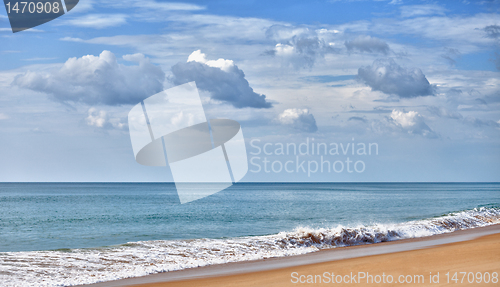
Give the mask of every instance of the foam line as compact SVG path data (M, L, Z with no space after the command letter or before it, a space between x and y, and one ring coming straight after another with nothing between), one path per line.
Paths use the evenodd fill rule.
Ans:
M462 211L438 217L393 224L376 224L369 226L338 226L331 228L319 228L299 227L294 230L271 235L222 239L161 240L133 242L117 246L83 249L19 252L8 252L0 253L0 281L3 286L67 286L93 283L140 276L156 273L224 263L245 261L310 253L320 250L345 246L366 244L410 238L422 237L491 225L500 222L500 208L481 208Z

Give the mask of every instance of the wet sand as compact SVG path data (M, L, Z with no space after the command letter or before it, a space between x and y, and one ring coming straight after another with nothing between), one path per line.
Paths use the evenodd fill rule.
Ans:
M303 255L245 262L231 263L156 274L140 277L88 285L96 287L131 286L151 287L170 286L271 286L324 285L333 284L346 286L355 283L359 286L401 286L400 279L418 286L500 286L500 282L493 283L494 272L500 273L500 224L490 226L423 238L402 240L390 242L325 250ZM457 283L452 279L457 271ZM487 276L491 283L484 283ZM475 284L469 284L470 280ZM389 284L391 278L393 283Z

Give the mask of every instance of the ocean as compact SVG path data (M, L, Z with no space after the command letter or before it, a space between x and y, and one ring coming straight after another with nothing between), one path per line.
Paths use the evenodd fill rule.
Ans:
M309 253L323 249L426 236L489 225L500 219L500 183L238 183L220 193L186 204L180 204L173 183L0 183L0 286L66 286L99 282L206 265Z

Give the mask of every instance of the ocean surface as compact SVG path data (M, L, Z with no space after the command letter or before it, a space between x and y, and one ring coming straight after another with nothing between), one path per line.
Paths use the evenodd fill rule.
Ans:
M0 286L65 286L99 282L206 265L309 253L322 249L426 236L493 224L500 219L500 183L238 183L220 193L186 204L180 205L174 184L166 183L0 183Z

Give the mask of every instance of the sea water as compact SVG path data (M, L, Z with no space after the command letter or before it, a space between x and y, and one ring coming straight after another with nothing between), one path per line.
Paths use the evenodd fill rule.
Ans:
M206 265L300 254L331 248L426 236L493 224L500 219L500 183L239 183L217 194L186 204L179 204L174 184L168 183L0 183L0 286L64 286L99 282Z

